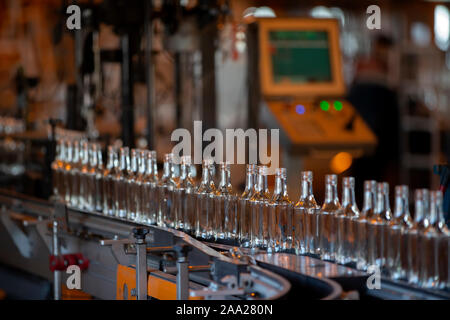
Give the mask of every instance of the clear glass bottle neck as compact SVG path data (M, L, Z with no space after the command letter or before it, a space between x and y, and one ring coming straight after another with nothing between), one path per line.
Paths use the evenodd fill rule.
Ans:
M287 187L287 180L286 176L280 175L276 175L275 179L274 196L278 195L281 196L286 197L288 196Z
M415 212L414 221L417 223L422 223L424 218L424 204L422 199L415 199Z
M201 184L204 185L208 185L210 182L210 170L208 166L204 166L202 167L202 171Z
M245 186L245 190L248 194L249 193L254 189L254 175L252 171L253 170L247 170L246 175Z
M138 168L138 157L136 152L131 152L131 157L130 155L127 167L129 172L132 173L136 173Z
M325 204L331 204L329 203L337 204L339 203L338 196L337 185L335 184L330 183L326 183L325 190Z
M74 144L72 151L72 162L77 165L80 160L79 154L80 152L79 146L78 144Z
M343 188L342 205L345 206L352 206L356 204L355 195L355 191L353 186L344 186Z
M163 170L163 178L167 178L171 176L171 165L170 161L164 161Z
M98 165L97 151L96 148L91 148L89 151L89 158L90 158L89 162L89 166L93 168L96 168Z
M152 167L153 165L152 172L153 176L155 180L158 180L158 172L157 161L156 157L152 157Z
M401 194L397 194L395 198L394 217L398 219L403 218L409 218L410 215L409 210L409 202L407 196L405 198L405 195Z
M269 192L268 186L268 182L267 175L259 174L257 176L256 192L260 193L265 193Z
M151 156L146 156L146 160L145 175L148 176L152 176L153 172L153 160Z
M115 152L112 148L110 149L109 147L108 152L107 169L112 169L115 165L114 160L115 162L116 155L115 157Z
M139 153L141 154L138 154L138 161L137 159L138 165L138 173L141 175L145 174L146 168L146 164L145 155L143 153Z
M230 169L228 168L222 168L221 167L220 172L219 189L228 188L231 186L231 176Z
M128 170L127 169L129 161L129 157L126 152L125 150L121 149L120 152L119 165L119 169L122 171Z
M365 190L364 193L363 208L363 212L374 210L375 206L375 193L371 190Z
M97 146L97 162L99 167L103 167L103 158L102 151L99 146L98 148Z

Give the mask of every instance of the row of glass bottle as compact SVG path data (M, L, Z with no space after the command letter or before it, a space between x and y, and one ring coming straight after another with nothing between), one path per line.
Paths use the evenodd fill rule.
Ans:
M371 265L382 267L392 278L406 278L423 286L448 286L448 245L449 235L443 220L442 207L442 195L438 192L432 192L432 204L430 208L426 190L416 190L416 213L414 222L410 217L408 207L408 186L396 186L395 214L390 211L388 184L365 181L363 211L359 211L355 203L354 190L354 177L343 178L342 206L339 202L337 191L337 176L326 175L326 193L325 202L320 210L315 200L312 191L312 171L302 172L300 200L294 205L289 199L286 186L286 169L277 168L274 193L270 195L267 182L267 166L247 165L245 192L239 197L233 194L230 178L230 167L227 163L220 164L220 180L217 187L212 179L214 166L211 160L203 160L201 183L196 187L193 177L190 156L182 157L180 177L170 154L165 155L163 175L159 180L156 163L156 151L132 149L129 157L127 148L120 148L119 156L113 147L109 146L107 166L103 169L102 154L97 144L58 142L57 158L54 163L55 193L72 206L83 209L100 211L107 215L112 215L147 224L154 224L180 229L200 238L238 240L242 246L266 248L269 252L294 249L297 254L315 254L324 259L344 264L354 262L359 269L365 270ZM419 250L423 246L435 246L427 250Z

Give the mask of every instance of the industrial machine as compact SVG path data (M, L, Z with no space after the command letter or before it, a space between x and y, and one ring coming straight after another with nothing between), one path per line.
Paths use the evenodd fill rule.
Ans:
M345 100L346 91L343 76L339 38L338 21L333 19L289 18L266 18L259 20L249 27L250 43L249 53L250 57L249 76L251 80L249 106L250 110L261 109L261 116L256 121L272 129L280 129L280 143L282 147L282 165L287 168L290 176L289 185L289 193L293 199L297 199L296 189L305 158L320 154L330 158L339 152L346 152L356 158L372 150L378 140L351 104Z

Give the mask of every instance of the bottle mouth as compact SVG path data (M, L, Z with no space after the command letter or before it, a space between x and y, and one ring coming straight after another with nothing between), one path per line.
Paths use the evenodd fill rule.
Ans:
M181 159L181 164L186 165L191 165L191 156L189 155L185 155L187 156L182 156Z
M325 177L325 181L327 184L336 185L337 185L337 175L333 174L327 174Z
M277 176L286 177L287 175L287 169L285 168L276 168L276 171L275 172Z
M353 177L344 177L342 180L343 186L346 187L352 187L352 189L355 185L355 178Z
M261 175L268 175L268 167L266 166L259 166L258 169L258 173Z
M301 174L302 179L307 180L312 180L313 178L313 172L311 171L302 171Z

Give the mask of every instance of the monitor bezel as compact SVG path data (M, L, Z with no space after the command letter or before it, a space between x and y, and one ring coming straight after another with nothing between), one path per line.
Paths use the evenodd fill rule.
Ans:
M261 77L261 91L264 96L282 97L282 96L305 97L311 98L329 96L340 96L344 95L346 90L343 78L341 50L339 44L339 25L336 19L295 18L294 18L264 18L258 19L259 39L259 48L260 56L259 65ZM328 33L329 41L330 66L331 68L332 81L328 82L297 84L276 83L273 81L272 64L268 48L269 38L269 30L303 30L324 31Z

